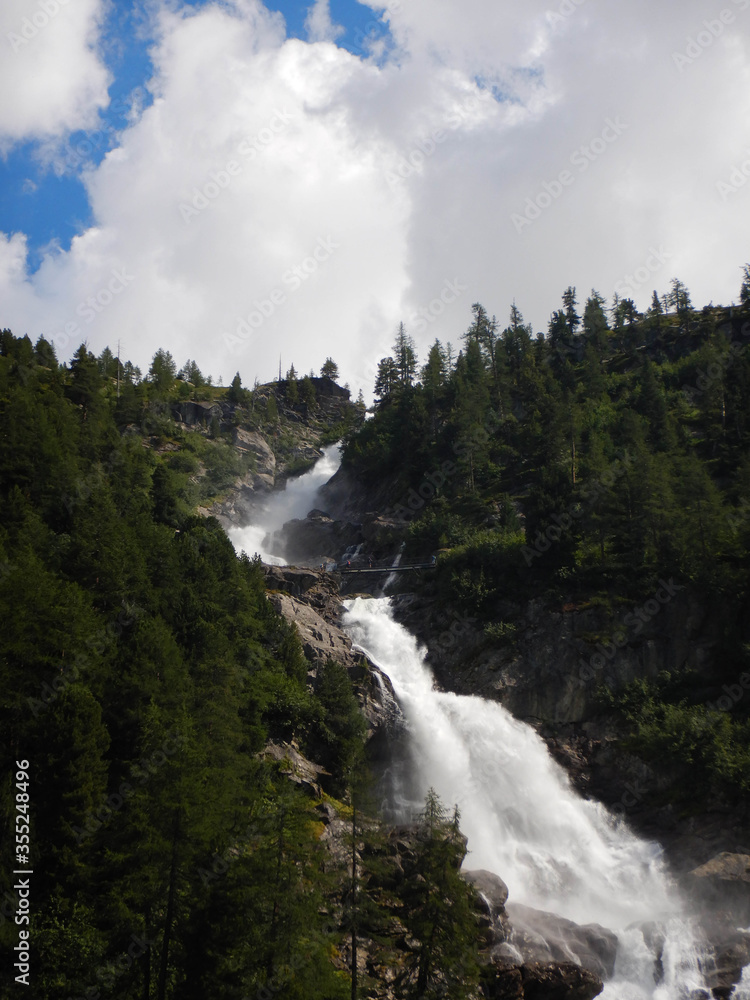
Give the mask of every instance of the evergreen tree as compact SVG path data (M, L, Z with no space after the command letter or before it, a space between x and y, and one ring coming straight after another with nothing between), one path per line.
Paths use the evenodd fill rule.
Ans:
M286 376L286 381L285 392L288 403L293 406L299 402L299 390L296 370L292 364Z
M604 308L606 300L593 288L591 294L586 303L583 316L583 328L587 339L594 344L599 351L606 349L609 326Z
M385 402L395 391L398 384L399 374L397 366L394 358L390 356L381 360L378 365L378 369L374 389L374 395L379 402Z
M739 298L741 307L745 310L750 309L750 263L743 266L743 278L740 290Z
M581 323L580 317L577 312L576 289L570 285L563 294L563 301L565 321L567 325L569 335L572 339Z
M170 352L163 349L160 349L154 354L149 371L149 380L159 392L168 392L172 387L176 377L176 365Z
M245 392L242 388L241 378L239 372L237 372L233 379L230 387L227 393L227 398L229 402L238 405L245 401Z
M417 369L417 358L413 340L406 332L403 321L399 326L395 343L393 356L398 376L398 383L400 388L407 388L412 386Z
M314 385L310 376L306 375L300 382L299 391L301 401L311 410L315 409L317 403L317 399Z
M479 930L473 912L473 891L460 876L460 867L466 852L466 842L460 832L458 808L449 817L434 789L429 789L419 822L417 857L415 865L409 874L404 893L408 909L406 922L411 932L421 943L416 958L416 974L410 986L409 996L434 998L449 996L458 1000L473 996L478 984L478 966L477 959Z
M320 371L321 376L336 381L339 377L339 369L337 364L329 357L327 357Z

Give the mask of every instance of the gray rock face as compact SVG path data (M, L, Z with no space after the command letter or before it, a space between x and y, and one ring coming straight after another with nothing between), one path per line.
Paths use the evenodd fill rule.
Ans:
M461 625L460 641L451 641L445 632L451 624L450 614L441 621L430 601L413 600L396 606L396 616L429 647L430 661L439 681L448 689L501 701L518 718L555 724L580 723L596 717L599 711L596 700L597 687L604 681L617 690L640 678L656 679L662 670L690 669L709 677L716 638L706 608L693 599L687 589L667 586L658 590L665 603L653 600L656 611L645 622L636 616L637 608L613 612L598 606L568 604L556 607L543 600L532 600L523 605L508 602L497 611L498 619L516 626L512 643L489 640L470 615L456 615ZM616 635L620 648L611 641Z
M486 981L486 995L489 1000L592 1000L603 990L603 983L594 973L575 965L565 964L528 963L519 967L511 966L497 966L494 970L493 976Z
M311 607L298 599L287 594L271 594L269 598L274 607L289 621L295 625L300 635L305 656L314 664L324 664L328 658L345 665L348 670L361 667L364 657L352 651L351 642L341 629L328 623Z
M342 521L335 520L322 511L313 509L304 519L295 519L285 523L282 529L282 534L285 550L290 560L297 563L306 562L317 564L331 557L335 562L348 547L357 545L363 541L361 526Z
M736 925L747 926L750 922L750 855L737 853L723 852L683 876L681 882L682 886L694 902L704 910L728 914Z
M342 608L336 582L330 574L292 567L264 567L266 582L272 592L267 597L286 620L294 624L300 636L304 653L310 664L310 681L314 684L319 669L329 658L341 664L347 669L367 724L370 755L375 760L387 760L391 748L390 733L402 725L402 716L389 678L384 674L361 653L353 650L351 640L340 626Z
M280 762L282 770L293 783L297 784L314 798L319 798L322 792L321 781L327 774L325 769L311 761L302 754L294 743L278 743L268 742L261 755L266 759Z
M256 462L256 472L260 475L274 477L276 469L276 459L274 454L264 437L257 432L244 430L236 427L233 434L233 444L239 451L253 455Z
M618 943L616 934L596 924L580 925L554 914L542 911L516 903L510 903L507 908L513 929L510 938L510 943L517 948L526 962L534 961L574 963L592 972L600 978L605 979L613 976Z

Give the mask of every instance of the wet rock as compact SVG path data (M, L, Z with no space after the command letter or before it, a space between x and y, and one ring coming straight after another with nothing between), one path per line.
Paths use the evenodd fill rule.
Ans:
M592 1000L603 990L603 981L591 971L572 964L528 963L521 967L524 1000Z
M537 963L528 963L521 966L496 966L490 975L485 977L485 994L489 1000L593 1000L603 989L603 981L590 971L571 964Z
M703 909L727 913L735 924L746 926L750 923L750 855L737 853L723 852L683 876L681 882L682 886L694 902Z
M507 908L512 927L510 942L521 952L525 961L560 962L572 962L605 979L613 976L618 944L616 934L597 924L580 925L557 915L512 902Z
M481 913L486 915L491 933L488 937L488 945L499 945L506 941L510 932L510 922L505 907L508 896L508 888L502 879L494 873L484 870L462 871L463 878L475 888Z

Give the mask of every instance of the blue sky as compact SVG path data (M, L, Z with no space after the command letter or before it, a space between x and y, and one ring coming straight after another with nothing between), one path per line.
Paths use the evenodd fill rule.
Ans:
M149 53L151 39L144 35L144 17L135 4L118 2L110 10L101 46L105 63L112 79L108 92L110 103L101 113L98 128L70 133L64 145L65 174L59 175L50 165L40 162L37 143L29 142L15 147L5 159L0 158L0 230L7 232L24 232L29 238L30 270L34 272L41 262L43 250L53 243L68 251L73 237L92 224L92 213L81 175L83 169L99 164L127 123L127 112L135 96L146 108L151 100L145 87L153 71ZM353 0L331 0L330 8L332 21L344 29L336 43L356 55L362 55L363 39L385 37L387 29L372 9ZM305 40L309 36L305 24L310 5L303 3L267 3L269 9L281 13L285 19L287 36ZM206 0L184 0L184 6L198 8L205 5Z
M299 371L315 370L332 355L352 387L370 393L380 357L389 352L400 321L414 337L422 358L435 338L458 345L477 301L504 326L514 300L535 333L544 331L567 286L575 285L581 309L594 288L612 305L615 295L632 298L641 310L676 277L686 284L696 305L736 301L750 249L750 0L726 0L713 16L703 0L527 0L521 5L501 0L311 0L308 4L227 0L2 0L0 24L0 326L50 339L64 361L84 342L96 353L121 341L125 355L145 370L158 347L227 382L238 369L245 384L274 377L280 356Z

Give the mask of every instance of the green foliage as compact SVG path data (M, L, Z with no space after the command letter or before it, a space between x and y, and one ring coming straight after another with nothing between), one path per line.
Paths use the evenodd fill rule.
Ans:
M417 857L403 891L407 911L405 921L410 931L421 942L414 961L416 967L403 996L419 998L451 997L459 1000L473 996L477 985L479 969L477 959L479 940L479 930L473 911L474 892L458 873L466 851L465 841L460 832L458 810L449 816L433 789L429 789L419 823Z
M642 680L634 682L616 695L608 691L603 692L604 703L619 713L627 724L631 734L624 743L630 751L672 773L673 779L669 785L671 799L688 813L700 811L705 801L719 795L742 802L750 790L750 719L743 701L748 692L736 683L717 690L709 700L696 704L692 698L683 695L695 687L695 679L664 675L658 684Z
M170 417L173 365L167 352L157 352L146 388L132 365L117 394L111 351L96 359L82 346L68 370L57 366L51 346L4 332L0 342L0 501L3 507L0 543L0 738L4 761L25 757L31 762L31 827L35 873L34 977L38 993L54 1000L105 992L129 1000L197 999L215 992L236 1000L265 990L293 998L332 1000L349 995L349 976L334 969L331 958L340 930L324 913L328 885L314 804L270 764L258 758L269 737L313 745L315 733L322 734L331 769L343 786L361 747L363 723L347 677L331 666L321 673L321 697L308 687L308 668L297 632L272 610L259 564L237 556L217 521L194 514L196 502L223 489L249 466L219 434L180 431ZM9 829L14 799L8 766L0 786L0 821ZM2 840L0 896L10 891L11 840ZM3 944L11 944L12 924L6 921L0 931Z

